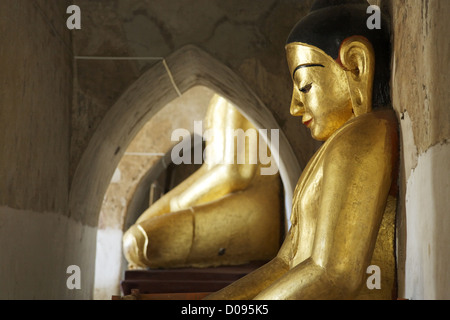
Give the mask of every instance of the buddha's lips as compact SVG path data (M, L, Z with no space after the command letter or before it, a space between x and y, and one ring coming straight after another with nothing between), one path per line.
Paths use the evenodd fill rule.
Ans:
M309 120L305 122L304 121L304 125L308 127L311 123L312 121L312 119Z

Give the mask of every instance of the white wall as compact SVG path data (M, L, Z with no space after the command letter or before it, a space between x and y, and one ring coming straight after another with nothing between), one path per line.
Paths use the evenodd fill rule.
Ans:
M418 157L417 167L412 171L407 184L406 202L407 222L407 239L405 276L407 280L405 284L405 297L412 300L425 299L450 299L450 232L448 228L450 221L450 144L439 144L429 149L423 154Z
M111 300L112 296L121 294L120 283L123 273L121 260L123 260L122 251L122 240L123 234L122 230L116 229L108 228L106 229L99 229L97 233L97 245L96 252L95 273L94 294L93 298L96 300Z
M91 270L94 269L96 228L84 226L80 223L58 213L38 212L13 209L1 206L0 214L0 300L11 299L54 299L58 300L71 299L91 299L93 278ZM67 274L67 267L75 264L80 267L80 280L81 288L70 290L67 286L67 280L73 273Z

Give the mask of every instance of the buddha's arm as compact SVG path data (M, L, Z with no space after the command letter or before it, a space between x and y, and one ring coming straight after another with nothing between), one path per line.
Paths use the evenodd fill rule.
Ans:
M391 182L392 159L390 145L386 146L384 142L386 135L379 132L374 132L380 135L375 139L363 142L349 138L348 143L340 144L325 157L324 164L324 174L321 199L312 256L292 269L271 286L258 295L255 299L347 299L355 297L364 281L365 271L370 262L383 213Z
M261 267L226 287L206 297L205 300L248 300L252 299L265 289L282 277L289 269L288 254L290 250L290 241L286 239L275 258Z
M325 299L338 299L342 294L340 289L327 274L326 270L317 264L310 258L295 267L286 273L269 287L264 290L252 299L259 300L311 300L316 299L320 300Z
M204 164L209 168L204 174L194 181L192 185L179 195L171 199L170 204L171 211L175 211L188 208L195 205L201 204L218 199L229 193L245 189L251 182L259 166L250 160L250 148L247 142L244 150L238 150L237 142L235 140L234 132L239 129L245 131L249 129L255 130L251 123L241 115L237 109L227 103L226 108L217 114L214 112L210 120L212 128L218 129L219 134L214 139L212 143L207 143L207 147L210 156L214 157L213 164ZM227 150L233 154L234 160L232 164L226 164L226 158L229 154ZM241 164L237 160L243 151L245 155L245 163ZM224 152L222 160L215 158ZM257 133L255 136L258 139Z
M186 191L192 185L201 177L204 175L207 170L206 166L202 166L184 181L164 195L154 203L137 219L136 223L144 221L150 218L171 212L170 205L170 200Z
M250 164L246 165L238 165L218 164L206 172L196 180L185 190L177 196L172 198L170 202L170 207L171 211L175 211L188 208L191 206L197 205L218 199L231 192L245 189L251 182L256 172L257 165Z
M224 101L220 100L220 104L214 104L209 108L207 120L208 124L208 129L215 129L219 134L213 136L213 140L207 142L207 148L209 153L212 157L211 163L206 163L192 175L153 204L140 216L137 222L143 221L152 217L170 212L177 211L218 199L231 192L245 189L251 182L258 168L258 164L253 164L249 161L244 164L239 164L235 160L233 164L224 164L225 159L216 159L217 155L221 155L231 141L234 141L234 137L226 134L228 129L239 129L246 130L253 127L250 122L243 117L235 108ZM234 155L236 156L238 152L236 144L234 147ZM249 148L245 148L246 158L248 158Z
M137 223L141 222L152 217L179 210L188 208L195 205L218 199L228 193L245 188L252 181L257 169L257 165L239 165L240 167L233 165L217 165L210 170L204 165L180 184L155 202L138 218Z

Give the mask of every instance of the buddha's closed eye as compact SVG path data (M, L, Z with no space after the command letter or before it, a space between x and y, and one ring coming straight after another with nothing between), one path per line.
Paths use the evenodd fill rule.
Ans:
M303 93L307 93L311 90L312 86L312 83L309 84L299 89L299 91Z

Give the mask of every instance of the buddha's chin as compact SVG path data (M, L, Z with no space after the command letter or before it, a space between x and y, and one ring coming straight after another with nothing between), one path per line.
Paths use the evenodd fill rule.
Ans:
M313 126L311 126L309 127L311 131L311 135L314 140L321 141L326 141L329 137L330 135L323 132L324 131L316 130L318 129Z

